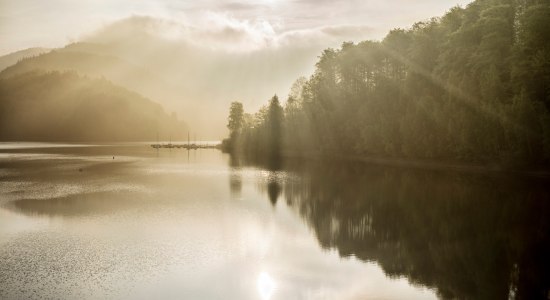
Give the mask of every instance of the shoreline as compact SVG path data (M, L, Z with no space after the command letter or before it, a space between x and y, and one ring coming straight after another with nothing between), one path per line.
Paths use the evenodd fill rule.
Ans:
M351 163L355 162L364 164L424 170L441 171L452 171L466 173L489 174L503 174L550 179L550 168L532 169L518 167L514 168L496 164L467 163L463 162L423 159L388 157L357 155L335 155L310 152L282 151L281 156L283 158L299 159L309 161L322 161L326 160L346 162ZM0 153L26 152L38 149L67 148L104 147L114 146L133 147L151 147L150 142L96 143L92 144L74 143L38 142L19 142L4 142L0 143ZM224 153L234 155L230 152L225 152L217 143L214 147L212 141L202 141L209 145L208 149L217 149Z
M499 165L489 165L469 163L451 162L433 160L398 158L369 156L351 155L330 155L315 153L283 152L281 157L288 158L293 158L318 161L327 160L331 160L349 162L355 162L374 165L426 170L441 171L453 171L467 173L490 174L504 174L542 178L546 179L550 179L550 169L543 169L537 170L531 169L509 168Z

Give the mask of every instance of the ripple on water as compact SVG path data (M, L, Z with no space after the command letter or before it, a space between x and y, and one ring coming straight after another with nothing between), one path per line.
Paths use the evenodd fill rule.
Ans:
M85 298L108 299L118 299L127 297L129 293L145 282L150 282L169 272L171 266L187 256L178 245L156 243L145 244L138 241L130 242L125 240L126 244L104 238L100 239L91 235L73 235L67 232L63 235L58 235L52 232L35 232L22 235L3 245L0 249L0 299L81 299Z
M98 180L96 181L90 181L79 183L62 183L42 182L12 181L0 182L0 204L23 199L30 199L43 200L61 198L82 194L112 192L134 192L149 193L148 189L142 185L135 183L114 182L110 183Z

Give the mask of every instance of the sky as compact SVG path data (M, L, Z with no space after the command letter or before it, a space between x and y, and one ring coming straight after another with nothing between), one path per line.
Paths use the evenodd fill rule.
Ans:
M80 40L84 36L115 21L133 16L147 16L206 27L219 25L225 23L247 27L248 33L256 40L256 45L266 37L285 35L298 31L324 29L333 30L335 34L349 35L350 30L368 32L368 38L381 39L388 30L397 27L406 27L417 21L442 14L451 7L457 5L463 6L472 1L466 0L280 0L205 0L197 1L175 0L30 0L0 0L0 55L31 47L61 47L68 43Z

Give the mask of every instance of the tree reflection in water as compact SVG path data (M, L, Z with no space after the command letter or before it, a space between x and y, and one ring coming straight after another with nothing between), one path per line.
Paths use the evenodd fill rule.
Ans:
M546 183L532 179L450 173L439 171L423 171L381 167L335 164L296 164L286 163L286 170L297 174L300 179L285 182L267 181L268 199L274 204L282 190L286 201L309 225L324 249L336 249L342 257L354 256L361 260L377 262L389 277L406 276L412 283L435 288L440 298L477 299L548 299L550 283L550 246L548 234L550 230L550 198Z
M240 171L241 169L240 165L241 165L240 159L238 156L234 155L230 155L229 162L230 170L230 174L229 178L230 182L230 190L232 197L238 198L241 196L242 188L242 176Z

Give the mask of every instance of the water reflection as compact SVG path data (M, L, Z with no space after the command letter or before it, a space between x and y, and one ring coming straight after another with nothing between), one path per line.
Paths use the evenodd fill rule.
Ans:
M272 205L275 206L280 195L282 190L281 186L277 180L271 176L268 180L267 188L267 192L269 197L269 199Z
M57 298L90 299L261 299L433 299L435 290L441 298L490 299L512 298L527 299L548 298L548 266L549 194L544 184L516 178L501 178L331 164L247 162L212 151L197 151L188 163L188 151L156 151L146 145L135 147L85 147L8 150L0 162L0 299Z
M236 198L240 197L242 189L242 181L241 166L240 168L241 163L239 157L235 155L230 155L229 162L230 170L230 174L229 178L230 182L230 190L232 197Z
M353 166L338 164L305 164L287 163L286 170L298 174L301 180L286 180L282 186L279 180L267 180L267 197L274 204L282 192L286 201L311 227L321 247L328 249L336 249L342 257L354 256L364 261L374 261L382 267L388 277L406 276L411 283L434 288L442 299L548 299L550 283L550 218L550 198L546 183L524 178L494 177L440 172L416 171L377 167Z
M262 271L258 277L257 286L258 286L258 290L262 300L270 300L273 295L275 291L276 286L275 282L271 276L267 273Z
M4 207L13 211L21 213L30 216L65 217L78 217L92 215L102 215L114 212L120 212L136 205L136 194L128 193L127 194L108 192L93 193L65 196L65 197L42 199L24 199L8 202Z

